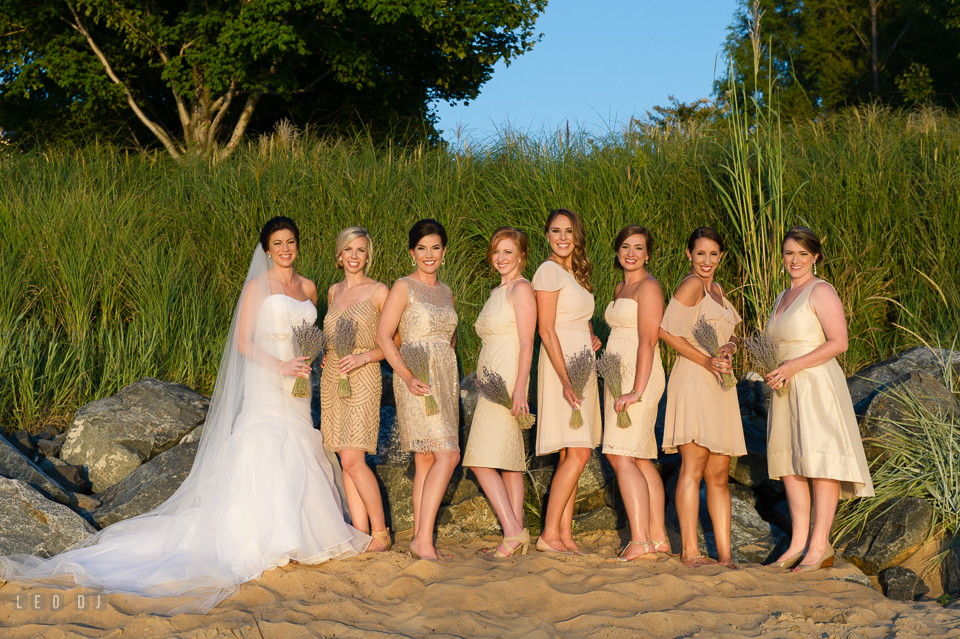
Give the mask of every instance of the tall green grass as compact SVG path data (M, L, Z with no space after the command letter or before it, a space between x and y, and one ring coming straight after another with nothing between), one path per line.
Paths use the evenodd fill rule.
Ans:
M158 155L126 155L101 147L0 157L0 243L5 267L0 275L0 422L8 428L32 428L44 422L64 423L76 407L146 375L180 381L208 393L212 388L228 323L261 224L275 214L289 215L300 223L303 243L298 268L323 290L338 279L332 253L337 232L348 225L366 225L376 241L372 276L389 283L410 271L405 232L420 217L435 217L447 225L451 248L440 276L453 289L461 319L457 349L464 374L473 370L480 345L471 326L497 277L483 261L487 239L495 228L507 223L529 231L533 245L528 276L548 252L541 226L548 210L561 206L577 209L586 223L597 301L597 329L603 336L602 313L617 280L611 243L618 229L631 222L651 227L658 245L649 266L670 294L686 272L685 241L693 227L716 226L732 245L717 275L743 309L743 284L759 250L770 264L777 264L778 242L773 239L747 251L711 176L722 175L730 133L722 122L697 128L636 125L603 138L519 135L508 131L495 139L451 149L378 147L365 140L320 140L288 130L253 141L226 164L173 163ZM821 272L838 289L847 309L852 346L842 361L848 373L910 345L955 335L960 321L960 275L954 263L960 226L960 123L955 116L928 110L910 113L865 107L812 121L782 123L782 192L797 194L785 224L804 222L825 236L826 261ZM763 310L744 316L754 323Z

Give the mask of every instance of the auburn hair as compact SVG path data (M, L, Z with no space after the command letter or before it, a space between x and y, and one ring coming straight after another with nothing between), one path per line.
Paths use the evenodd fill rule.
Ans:
M522 274L527 262L529 241L527 234L523 231L509 226L505 226L497 229L491 237L486 253L486 261L493 266L493 254L502 240L507 239L513 240L517 247L519 252L519 261L520 271Z

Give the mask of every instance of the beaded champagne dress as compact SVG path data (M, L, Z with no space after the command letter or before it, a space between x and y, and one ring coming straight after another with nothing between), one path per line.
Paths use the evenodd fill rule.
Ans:
M394 389L402 450L423 453L459 450L459 382L456 356L451 343L458 321L450 289L440 281L432 287L410 277L403 277L407 287L407 302L398 327L401 344L416 343L426 347L430 357L430 382L431 392L441 410L436 414L426 415L424 397L414 396L400 379L395 380Z
M664 452L675 453L679 445L694 442L714 453L732 456L741 456L747 454L736 388L723 388L711 372L679 354L668 381L663 446ZM684 338L697 350L707 355L693 335L693 326L701 318L714 326L720 345L729 340L741 318L725 297L720 305L705 289L704 296L694 307L685 306L674 298L669 301L660 327L672 335Z
M556 452L566 447L594 448L600 444L602 427L596 373L592 374L583 394L585 398L580 408L584 423L579 429L570 428L570 420L573 408L563 395L563 387L545 349L541 348L538 360L537 456ZM556 313L555 328L564 357L568 358L586 348L593 353L589 323L594 311L594 296L576 281L575 277L554 261L547 260L537 269L533 281L535 291L559 291Z
M478 399L462 464L467 467L493 468L511 471L522 471L526 470L523 439L519 424L508 408L489 401L481 395ZM517 382L520 345L515 309L507 300L507 289L519 281L527 282L522 278L493 290L476 320L475 328L482 341L482 348L478 359L477 376L487 371L499 373L511 395Z
M647 459L655 459L658 455L657 444L654 430L659 402L665 387L665 377L660 355L660 348L655 346L651 373L641 400L630 405L627 411L632 424L626 428L617 427L618 416L614 407L615 398L605 388L603 453ZM606 347L607 352L619 355L622 366L622 392L628 392L632 389L636 373L639 342L638 323L638 303L633 298L622 298L610 302L605 312L605 319L611 330Z
M769 477L776 479L784 476L797 475L809 478L823 478L839 480L841 498L874 496L874 492L852 402L843 372L834 357L823 364L799 371L789 382L785 396L772 391L768 420L767 452ZM810 292L821 280L808 286L777 319L776 315L783 293L778 296L766 330L779 344L781 357L786 360L809 354L827 341L821 324L809 301Z
M380 362L368 363L350 372L351 396L346 398L338 397L339 358L335 349L328 348L321 380L321 430L325 444L330 450L353 449L375 454L379 429L379 416L382 390ZM329 307L323 324L328 344L332 345L337 321L344 317L355 320L358 326L353 354L364 353L376 349L376 332L381 313L372 298L379 284L369 297L353 304L344 310L333 301Z

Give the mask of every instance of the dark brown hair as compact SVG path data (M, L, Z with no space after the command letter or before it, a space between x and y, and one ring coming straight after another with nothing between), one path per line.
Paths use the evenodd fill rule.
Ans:
M687 247L688 250L693 251L697 240L702 239L708 239L715 242L718 246L721 252L725 252L725 246L719 233L711 227L699 227L693 231L688 240Z
M817 255L816 264L822 263L823 259L822 245L821 240L817 234L808 227L800 226L795 226L786 233L781 244L781 252L787 240L792 239L798 243L803 248L813 254Z
M431 235L438 235L441 240L441 246L445 248L447 244L447 234L442 224L434 219L428 218L417 221L411 228L409 232L408 240L409 250L415 249L420 240Z
M294 236L297 248L299 249L299 231L297 225L291 218L282 216L275 216L265 223L260 232L259 241L264 252L269 252L269 238L275 232L283 229L290 230Z
M646 227L639 225L628 225L621 230L616 236L613 242L613 248L615 253L614 260L614 267L622 271L624 267L620 264L617 254L620 247L631 235L642 235L645 239L646 250L648 257L652 252L655 244L651 233Z
M572 273L580 286L592 293L592 287L590 280L592 266L586 254L586 239L584 227L577 214L568 209L560 208L551 211L547 217L543 233L547 234L553 221L560 216L566 216L570 221L573 232L574 249L571 258Z
M521 274L525 267L527 260L529 243L527 234L523 231L509 226L505 226L497 229L491 237L486 253L486 261L492 265L493 254L500 242L505 239L512 239L515 243L519 251L519 265Z

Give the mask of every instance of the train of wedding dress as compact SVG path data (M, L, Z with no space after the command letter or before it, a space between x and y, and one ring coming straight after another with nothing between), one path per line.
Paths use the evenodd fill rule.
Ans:
M294 561L310 565L363 552L371 539L344 522L345 511L334 480L334 470L323 450L321 433L313 428L309 400L290 396L295 377L280 377L276 363L293 357L291 328L304 321L315 322L317 310L310 301L299 301L271 289L267 257L258 244L234 315L198 451L190 474L172 497L154 510L110 526L51 559L24 555L0 557L0 578L44 586L91 587L107 593L125 593L151 597L146 607L157 614L206 613L248 580L259 578L263 571Z

